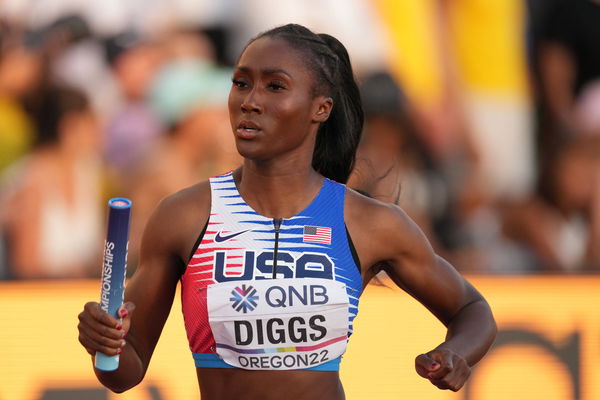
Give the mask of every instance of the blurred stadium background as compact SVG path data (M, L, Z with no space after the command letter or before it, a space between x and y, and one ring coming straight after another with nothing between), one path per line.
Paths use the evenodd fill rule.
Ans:
M349 186L403 207L429 236L435 249L476 284L491 302L500 324L499 339L489 356L476 368L468 386L457 394L438 391L413 373L413 357L442 341L443 327L420 306L381 276L367 290L341 374L349 399L413 398L478 400L495 399L593 400L600 398L600 371L593 365L600 354L600 24L600 1L594 0L145 0L88 2L81 0L0 0L0 318L0 400L103 399L198 399L197 385L178 306L174 308L144 384L121 396L108 393L96 382L86 353L77 344L76 316L85 302L97 298L107 199L119 195L134 201L130 251L130 273L135 269L138 241L149 213L163 196L240 164L231 136L226 106L231 67L246 42L260 31L292 21L338 37L348 48L360 84L367 118L357 164Z

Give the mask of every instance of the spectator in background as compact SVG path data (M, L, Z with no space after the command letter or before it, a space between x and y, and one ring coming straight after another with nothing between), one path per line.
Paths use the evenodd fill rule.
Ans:
M508 235L523 245L533 261L534 271L571 273L600 270L600 158L597 148L590 144L589 139L565 138L546 157L541 169L537 194L513 210L507 218L506 229Z
M5 38L0 43L0 171L21 156L28 150L33 138L33 129L29 118L21 104L22 98L38 84L41 71L41 61L39 55L18 43L18 39Z
M386 72L377 72L366 77L361 87L361 94L365 116L364 132L358 151L355 168L349 182L350 186L368 194L373 198L401 206L418 224L423 229L434 244L439 244L434 233L434 224L441 219L448 206L448 195L447 188L435 168L434 163L421 141L421 136L416 130L408 101L394 79ZM443 248L435 248L439 253Z
M162 198L194 183L199 179L210 177L224 170L231 170L240 164L240 158L236 151L228 120L226 98L231 82L230 72L217 67L214 62L212 49L204 36L190 31L181 31L170 34L165 40L165 50L170 59L162 66L150 88L150 103L169 130L155 142L126 175L127 192L134 204L129 255L136 256L143 229L151 213Z
M569 273L599 270L600 229L600 186L598 171L600 123L598 117L600 113L600 56L597 49L600 38L600 2L593 0L555 0L549 1L529 0L531 21L533 82L537 91L538 109L538 179L536 192L509 209L505 216L504 230L515 248L519 249L524 258L521 264L528 266L526 272L552 272Z
M121 99L118 109L107 124L105 154L109 165L118 173L126 173L128 169L132 168L139 159L158 139L163 130L162 123L148 102L148 93L154 77L164 58L164 50L157 44L143 41L132 34L123 34L108 41L107 46L108 58L117 81Z
M543 126L543 133L542 143L551 147L555 145L547 141L562 140L556 137L565 134L581 134L596 130L600 131L600 124L589 116L595 113L587 111L595 106L596 113L599 109L600 96L597 94L600 80L600 54L599 50L600 36L600 3L596 0L561 0L549 12L548 22L543 28L539 46L538 63L541 96L548 116Z
M436 226L439 239L453 254L450 258L459 269L480 272L501 271L503 266L514 262L503 259L502 232L502 208L506 203L526 198L532 190L534 175L532 126L523 47L523 3L518 0L484 2L468 0L436 0L424 2L377 2L381 19L386 24L394 45L389 50L392 71L402 79L416 114L416 126L448 189L446 201L450 211Z
M219 169L232 170L239 162L233 157L223 160L222 146L229 144L232 140L225 108L213 107L199 107L188 115L152 147L131 171L127 192L134 204L131 229L129 251L133 258L138 254L138 248L143 229L151 213L162 198L189 185L201 177L207 177L215 175ZM216 138L222 138L218 143Z
M37 133L33 151L7 169L0 196L0 221L9 245L9 265L12 276L16 278L74 278L95 275L100 250L102 221L100 192L101 174L100 150L101 134L99 123L86 98L81 92L71 89L51 86L41 88L28 99L27 108L32 117Z
M119 106L118 97L118 87L106 62L105 49L101 39L92 29L87 20L80 15L67 15L50 24L38 34L44 38L41 42L44 50L47 54L49 72L53 81L81 90L87 97L91 105L101 119L105 119L117 110Z
M361 91L366 117L364 134L359 149L355 168L349 184L379 200L400 205L419 225L431 239L435 249L451 260L460 270L494 272L514 272L526 268L520 251L503 238L501 230L502 219L500 211L489 196L484 196L478 191L464 191L456 193L441 168L422 142L422 136L416 129L409 103L392 77L386 73L377 73L365 78Z

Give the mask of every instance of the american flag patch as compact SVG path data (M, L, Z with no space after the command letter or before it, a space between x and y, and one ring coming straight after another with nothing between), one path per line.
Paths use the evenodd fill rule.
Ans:
M332 229L328 227L308 226L304 226L303 235L303 242L308 243L319 243L331 245L331 235Z

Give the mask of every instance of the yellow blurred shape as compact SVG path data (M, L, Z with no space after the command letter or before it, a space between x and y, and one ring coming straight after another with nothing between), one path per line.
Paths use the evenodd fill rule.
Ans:
M569 357L579 370L579 382L572 380L564 360L559 360L554 352L519 341L508 342L492 351L478 366L472 376L469 400L576 400L570 395L573 384L580 384L581 400L600 400L600 370L595 366L600 347L600 277L478 277L471 280L490 302L503 333L518 332L537 337L541 342L562 352L569 351ZM85 302L99 298L99 281L49 281L45 282L0 282L0 399L21 400L39 400L46 389L101 388L93 373L90 358L77 341L77 316ZM383 286L369 285L361 300L360 311L355 322L355 329L341 367L341 376L348 400L426 399L431 400L464 400L466 392L440 391L414 372L414 359L418 354L431 350L444 339L445 329L424 307L399 289ZM146 377L140 385L121 395L108 395L111 400L176 400L198 399L199 395L195 369L185 335L179 299L177 298L157 347ZM153 397L150 388L159 393L161 397Z
M441 79L439 67L439 59L436 38L432 29L434 22L435 2L431 0L407 1L385 0L375 0L374 3L379 11L378 15L381 19L388 34L390 47L387 52L392 72L399 77L406 90L419 101L427 103L434 101L441 96Z
M525 8L524 2L517 0L409 0L402 1L389 0L375 0L374 4L389 36L388 60L392 71L399 78L409 94L419 103L430 104L439 101L443 93L445 74L441 66L444 45L455 58L450 63L455 63L460 83L468 89L514 97L521 97L527 93L527 81L524 26ZM444 6L448 11L446 28L440 28L439 20L444 18Z
M463 81L468 88L480 91L502 94L524 95L527 91L525 35L525 2L518 0L503 0L499 1L481 0L460 0L449 1L452 35L454 39L454 50Z

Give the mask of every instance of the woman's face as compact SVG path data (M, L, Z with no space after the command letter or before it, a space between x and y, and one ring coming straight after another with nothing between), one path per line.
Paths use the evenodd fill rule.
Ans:
M331 99L321 96L313 96L314 79L303 58L304 54L294 48L284 40L275 38L263 37L250 44L241 55L233 73L233 82L228 101L230 120L238 151L243 157L258 161L263 161L286 155L302 154L311 159L318 124L326 120L332 105Z

